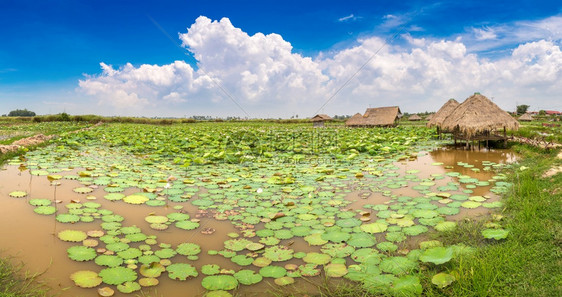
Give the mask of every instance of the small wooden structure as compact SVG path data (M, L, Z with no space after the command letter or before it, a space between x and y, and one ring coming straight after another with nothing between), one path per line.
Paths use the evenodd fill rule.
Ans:
M502 140L507 141L506 129L517 130L519 127L519 123L507 113L487 98L479 93L476 93L467 99L450 113L441 124L442 130L452 132L455 140L460 139L466 141L466 146L469 147L469 141L477 141L480 147L480 141L486 141L487 145L489 140Z
M532 114L526 113L524 114L517 119L520 121L532 121L533 119L531 115Z
M334 120L331 117L325 114L318 114L311 118L311 120L313 123L313 127L324 127L326 121L329 121Z
M398 106L391 106L393 107L388 107L368 108L363 116L358 113L346 121L346 126L351 127L369 127L382 126L386 127L395 126L400 118L401 118L402 114Z
M421 121L422 119L419 115L415 114L413 115L408 118L408 121Z

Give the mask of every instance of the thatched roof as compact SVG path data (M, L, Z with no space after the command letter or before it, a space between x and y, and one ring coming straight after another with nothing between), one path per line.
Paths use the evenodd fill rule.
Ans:
M329 116L325 114L318 114L311 118L312 123L313 122L320 121L329 121L333 119Z
M411 116L407 119L410 121L419 121L423 119L419 116L420 115L415 114Z
M531 115L531 114L526 113L521 116L520 116L518 120L521 121L532 121L533 119Z
M439 126L440 127L443 122L448 115L455 109L460 105L455 99L451 98L435 113L432 115L431 119L428 118L429 122L427 123L427 127Z
M435 113L428 115L426 118L427 121L429 121L433 118L434 114Z
M345 122L346 126L359 126L364 125L363 120L363 116L359 113L357 113L354 115Z
M396 120L400 118L402 114L398 106L391 106L393 107L388 107L368 108L363 116L365 125L370 126L390 126L394 125Z
M519 123L507 113L487 98L479 93L476 93L467 99L445 118L441 125L442 129L450 131L457 131L463 134L468 138L482 132L498 130L506 128L506 129L517 130L519 127Z

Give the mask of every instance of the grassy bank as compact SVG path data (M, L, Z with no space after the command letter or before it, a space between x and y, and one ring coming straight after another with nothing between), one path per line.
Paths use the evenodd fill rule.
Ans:
M505 207L501 214L503 218L498 222L511 233L504 241L486 240L479 234L486 222L465 221L461 224L457 230L439 237L445 244L463 243L478 247L476 252L451 262L445 269L457 275L458 280L445 289L440 289L431 284L431 277L444 269L431 268L423 273L424 294L428 296L562 296L562 173L546 179L541 175L555 164L560 165L562 160L556 158L556 152L547 152L525 146L519 145L514 148L522 155L521 165L529 168L515 171L510 177L514 185L512 191L503 198Z
M48 293L48 288L42 285L35 280L35 276L31 275L32 276L27 275L23 270L23 265L15 265L8 259L4 258L0 258L0 297L33 297L50 296Z

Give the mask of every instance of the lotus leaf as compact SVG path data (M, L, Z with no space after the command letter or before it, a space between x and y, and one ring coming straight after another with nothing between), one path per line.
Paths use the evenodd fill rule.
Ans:
M95 258L95 262L97 265L111 267L115 267L119 266L123 263L123 259L121 257L114 255L100 255Z
M295 281L293 277L283 276L285 277L276 278L274 281L274 283L280 286L286 286L284 285L294 284Z
M410 273L418 268L418 263L406 257L388 257L390 258L383 259L380 264L380 269L385 272L390 273L397 276Z
M141 288L140 284L136 282L131 282L130 281L117 285L118 292L119 291L127 294L137 291L139 291Z
M307 254L303 259L304 262L318 265L322 265L326 264L330 262L332 258L330 255L321 253L313 252L309 252L311 253L307 253Z
M39 206L35 208L34 207L34 212L38 214L45 215L51 215L55 213L56 212L56 208L53 206Z
M85 232L77 230L63 230L58 233L58 236L60 240L71 242L80 242L87 238L87 234Z
M219 266L215 264L206 264L201 267L201 272L206 275L215 275L219 273L220 271L220 266Z
M293 253L295 252L291 249L287 247L283 246L273 246L265 249L264 256L272 261L285 261L293 258Z
M398 279L395 276L390 274L381 274L374 277L368 277L363 280L363 287L368 291L373 294L386 295L390 295L390 288L392 283ZM396 296L401 296L400 294Z
M91 271L79 271L75 272L70 275L70 279L73 280L76 285L83 288L92 288L97 286L102 283L102 278L98 276L98 273Z
M371 247L375 245L376 243L374 236L364 233L352 233L350 239L346 241L348 245L352 246L356 248L360 248Z
M376 223L364 224L360 226L361 230L368 233L381 233L386 231L388 227L386 224L382 223L374 222Z
M406 275L408 276L403 276L393 282L393 284L390 290L393 296L420 296L423 290L422 286L418 277L416 276Z
M212 276L207 276L202 279L201 285L206 289L211 291L222 290L232 290L238 288L238 283L237 279L233 276L229 275L214 275Z
M421 262L429 262L433 263L437 265L445 263L451 260L454 254L453 249L450 247L434 247L428 249L424 251L420 257Z
M136 205L145 203L146 202L150 199L149 198L143 195L134 194L124 197L122 200L127 203L132 204L136 204Z
M268 266L264 267L259 270L259 274L265 277L279 278L285 276L286 274L286 269L282 267L271 265L273 266Z
M138 258L138 262L148 265L149 264L157 262L160 262L161 259L158 256L150 254L146 254L139 257Z
M497 240L504 239L508 236L509 232L508 230L500 229L486 229L481 232L484 238Z
M427 240L429 241L424 241L420 242L420 249L424 250L430 248L435 247L439 247L443 246L442 242L441 242L437 240Z
M166 269L168 272L168 277L175 280L185 280L190 277L197 277L198 275L196 268L189 264L183 263L176 263L169 265Z
M145 221L149 223L150 224L160 224L168 222L168 217L164 216L152 215L148 215L150 216L145 217Z
M201 247L198 245L194 243L182 243L177 246L176 251L178 254L187 256L191 256L199 254L201 251Z
M109 287L102 287L104 288L100 288L96 291L98 291L98 295L101 297L110 297L114 295L115 291Z
M129 259L133 259L137 258L143 254L142 251L137 248L128 248L128 249L121 251L117 252L117 255L126 260Z
M440 288L444 288L446 287L456 280L454 276L450 274L441 272L437 274L432 277L432 283L439 287Z
M328 243L330 244L325 244L321 249L321 251L335 258L343 258L348 256L352 254L355 250L355 248L344 243Z
M387 241L396 242L400 242L406 240L406 237L404 233L402 232L388 232L385 236L385 237Z
M124 217L114 214L110 214L112 215L106 215L102 216L102 221L107 222L122 222L124 219Z
M457 224L456 222L448 221L444 221L439 223L434 227L437 231L443 232L452 231L456 228Z
M130 246L126 243L122 242L113 242L115 243L110 243L106 245L106 249L115 252L119 252L127 250L129 247Z
M185 221L189 219L191 217L187 214L183 213L171 213L166 216L170 219L169 220L173 222L178 221Z
M77 187L79 188L74 188L73 191L80 194L85 194L93 192L93 189L89 187Z
M164 272L166 270L164 266L161 264L157 262L152 262L154 263L140 265L141 266L139 270L140 274L146 277L155 278L159 277L163 271Z
M390 242L382 242L376 245L376 246L379 250L389 252L396 251L398 248L398 246Z
M97 255L95 250L92 248L84 246L73 246L69 248L68 247L67 252L69 258L75 261L88 261L94 259Z
M345 276L348 272L347 268L345 264L340 264L333 263L326 265L324 268L327 276L336 278L337 277L341 277Z
M320 274L320 269L318 269L316 264L308 264L304 265L300 265L299 267L299 271L302 276L316 276Z
M59 214L56 216L56 220L62 223L75 223L79 221L80 221L80 216L72 214Z
M272 261L270 259L263 257L259 257L255 259L252 264L255 266L260 267L265 267L269 265Z
M340 242L347 241L350 237L351 236L349 233L338 231L331 231L333 232L323 233L320 237L324 240L335 242Z
M133 270L129 268L121 267L114 267L110 268L106 268L100 271L99 276L102 277L104 283L112 285L118 285L122 284L126 282L131 282L137 279L137 273Z
M30 205L35 206L47 206L51 205L53 201L48 199L30 199L29 202Z
M155 255L160 258L165 259L171 258L177 254L177 253L174 249L168 248L164 248L154 252Z
M472 201L466 201L462 203L461 206L465 208L471 209L479 207L483 203Z
M176 227L184 230L191 230L195 229L199 227L199 223L191 221L179 221L175 223L175 225Z
M150 277L148 278L140 278L138 282L142 287L148 287L155 286L159 284L159 280L155 278Z
M403 228L402 232L407 235L411 236L415 236L428 231L429 230L427 227L420 225L416 225L404 228Z
M230 239L224 242L224 247L230 250L235 251L241 251L246 248L246 246L252 242L246 239L242 238L240 239Z
M263 249L265 246L265 245L260 243L256 243L252 242L247 245L246 248L247 249L251 251L255 251Z
M109 193L111 194L107 194L103 197L106 199L112 201L122 200L122 199L126 196L120 193Z

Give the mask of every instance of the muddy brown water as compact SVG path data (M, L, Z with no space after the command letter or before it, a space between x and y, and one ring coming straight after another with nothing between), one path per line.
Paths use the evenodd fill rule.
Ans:
M12 256L13 261L25 263L25 268L32 274L39 274L38 279L53 288L53 292L62 297L82 297L97 296L96 290L77 288L68 276L74 272L81 270L99 271L100 267L91 261L87 262L78 262L70 260L65 251L75 244L59 240L56 235L60 231L70 229L87 231L93 229L92 223L63 224L56 221L54 215L46 216L35 214L28 202L30 198L58 199L64 201L56 206L62 208L73 199L80 199L85 202L84 195L73 193L72 189L82 185L77 181L64 180L56 189L44 176L33 176L27 171L20 172L16 166L5 166L0 172L0 256ZM227 221L218 221L212 218L202 218L198 229L187 231L171 228L165 231L155 231L149 228L143 218L150 213L164 215L176 211L171 207L176 204L171 202L169 208L127 204L121 201L113 202L103 199L105 192L100 188L90 194L98 198L95 202L100 203L104 209L108 209L125 217L126 226L136 225L146 234L157 234L159 242L175 245L187 241L201 245L203 251L194 265L200 270L201 266L208 263L218 264L221 268L238 269L237 265L224 257L210 256L204 251L223 249L223 242L228 239L227 233L238 231ZM443 148L428 153L416 159L394 163L402 176L409 170L420 170L417 174L420 178L429 178L433 174L443 174L453 171L486 181L494 176L495 172L485 171L475 172L468 168L457 166L457 162L469 163L480 169L484 160L497 163L511 162L515 160L513 152L507 150L485 151L468 151ZM158 278L160 284L153 289L144 290L147 296L201 296L206 292L200 284L203 276L200 272L198 277L184 282L171 280L164 275ZM345 195L352 203L346 207L352 209L359 209L366 204L389 203L390 198L379 193L361 194L365 191L354 191ZM264 279L260 284L252 286L241 286L238 293L244 296L264 296L264 292L276 287L271 280ZM295 285L282 289L297 292L314 292L314 286L311 282L319 284L323 282L321 276L297 281ZM312 247L300 237L295 237L289 240L282 240L280 244L290 244L295 251L320 251L320 247ZM461 209L461 213L446 218L450 220L459 220L468 216L472 217L486 215L490 210L481 207L474 209ZM392 194L415 197L421 195L410 187L417 183L409 182L408 187L392 190ZM475 187L473 195L490 195L490 202L500 198L490 192L488 187ZM8 194L15 189L27 191L29 195L25 198L10 198ZM213 227L218 231L212 235L203 235L199 232L202 227ZM435 181L439 187L457 179L446 175L444 179ZM183 202L184 208L189 214L194 214L198 208ZM406 247L411 247L412 242L417 243L421 237L410 239L410 244L402 243ZM136 193L139 189L127 189L124 194ZM137 294L122 294L116 291L115 296L136 296ZM280 264L299 263L294 259ZM442 166L431 165L436 162L443 162ZM444 168L453 165L452 169Z

